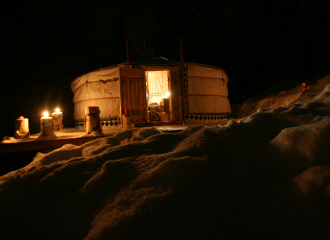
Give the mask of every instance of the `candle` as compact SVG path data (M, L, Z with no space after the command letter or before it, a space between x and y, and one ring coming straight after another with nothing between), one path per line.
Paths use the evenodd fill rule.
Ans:
M43 115L44 116L40 119L49 119L52 118L48 116L48 112L44 112Z
M43 117L41 117L40 124L40 131L41 133L44 129L44 128L48 126L52 128L52 118L48 116L48 112L44 112Z
M166 92L166 95L163 95L163 98L168 98L170 94L169 92Z
M62 112L60 112L59 108L56 108L55 112L51 113L54 115L55 114L62 114Z
M52 122L53 130L56 131L62 130L63 128L62 119L63 121L63 113L61 112L60 111L58 107L52 114Z
M29 123L28 118L25 118L22 116L15 120L15 131L14 136L17 138L28 138L30 134L29 133Z
M94 131L96 131L100 133L102 133L102 128L100 124L100 115L99 117L100 111L98 106L96 106L92 105L85 108L85 117L86 133L90 134L91 133Z

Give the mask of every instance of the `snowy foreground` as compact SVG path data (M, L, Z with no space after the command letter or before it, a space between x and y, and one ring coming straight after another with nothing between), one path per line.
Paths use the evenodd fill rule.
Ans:
M273 109L261 109L256 113L237 122L229 121L227 125L207 128L200 126L192 127L176 134L163 133L154 128L146 128L139 130L129 130L118 133L114 136L96 140L80 146L66 145L59 149L47 154L37 154L32 163L23 168L0 177L0 234L2 239L235 239L309 239L324 239L330 237L330 83L318 95L309 99Z

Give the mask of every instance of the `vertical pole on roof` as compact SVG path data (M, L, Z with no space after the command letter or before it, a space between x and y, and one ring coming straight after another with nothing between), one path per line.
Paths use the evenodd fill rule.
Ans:
M128 45L127 34L126 37L126 48L127 62L127 68L129 68L129 63L130 65L129 58L129 54Z
M146 36L144 36L144 59L148 58L147 57L146 44Z
M184 69L183 54L182 39L180 35L180 44L181 60L181 79L182 83L181 87L182 91L182 96L183 100L181 101L182 103L182 108L183 120L183 124L185 124L185 115L184 117L185 109L185 92L184 75Z

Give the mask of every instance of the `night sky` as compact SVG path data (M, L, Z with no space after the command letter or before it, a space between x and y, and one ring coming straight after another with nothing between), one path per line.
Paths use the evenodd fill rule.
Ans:
M50 1L36 0L30 1L8 1L9 6L2 8L1 19L1 40L2 52L0 103L2 108L0 137L13 136L14 126L14 119L22 115L30 119L30 132L38 132L40 115L45 110L52 112L57 105L64 111L64 127L74 127L72 95L70 87L71 80L80 75L99 68L121 63L126 61L125 36L129 38L130 60L135 61L143 58L143 43L145 38L148 59L162 56L171 60L180 60L179 47L179 37L182 36L184 49L184 61L213 65L224 69L233 83L239 88L246 98L251 98L266 88L284 81L301 81L330 69L330 19L327 8L321 1L305 0L296 1L280 0L240 0L200 1L196 3L180 1L113 1L62 0ZM233 86L229 83L229 100L233 103L241 103L244 99Z

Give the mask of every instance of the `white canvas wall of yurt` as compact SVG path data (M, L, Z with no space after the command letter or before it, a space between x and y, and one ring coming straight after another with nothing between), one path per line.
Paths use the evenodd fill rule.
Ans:
M218 121L224 118L226 118L231 111L230 104L228 98L228 77L224 70L215 67L197 64L186 64L185 69L186 86L185 93L186 97L185 122L209 122Z

